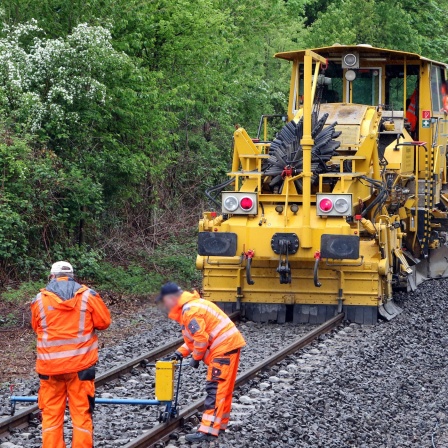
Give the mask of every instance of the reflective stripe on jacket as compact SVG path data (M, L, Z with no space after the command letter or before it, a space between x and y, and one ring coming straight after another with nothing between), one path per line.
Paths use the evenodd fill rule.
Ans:
M191 352L194 359L198 360L202 360L207 364L216 356L246 346L244 338L231 320L218 306L211 302L200 298L197 292L192 293L184 292L181 297L177 306L170 312L169 317L174 320L180 323L185 344L181 346L178 350L183 356L188 356Z
M98 339L94 329L102 330L107 328L110 324L110 312L98 294L86 286L75 284L79 289L72 292L73 296L68 298L59 296L54 292L43 288L31 305L32 317L32 326L37 335L37 359L36 368L37 372L43 375L52 375L67 374L81 371L95 364L98 359ZM73 279L61 278L56 282L73 282Z

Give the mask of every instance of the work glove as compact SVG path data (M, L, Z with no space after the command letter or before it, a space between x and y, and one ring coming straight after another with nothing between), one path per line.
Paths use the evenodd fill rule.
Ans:
M198 360L196 360L192 358L190 361L189 365L194 368L197 369L199 367L200 363L200 361Z
M167 356L163 358L162 357L162 361L179 361L183 359L183 355L177 351Z

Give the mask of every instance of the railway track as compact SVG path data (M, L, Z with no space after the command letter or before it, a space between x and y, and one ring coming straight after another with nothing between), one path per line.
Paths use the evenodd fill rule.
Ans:
M111 369L97 376L95 383L97 387L101 386L110 382L131 371L135 367L146 361L151 362L156 360L171 353L181 345L184 343L183 338L178 338L160 347L158 347L150 351L132 359L121 365ZM30 419L38 410L38 405L33 405L21 410L18 410L15 415L5 419L0 420L0 436L15 428L22 427L28 424ZM238 311L228 316L234 321L238 319L240 315Z
M274 365L281 361L290 355L305 347L311 343L321 335L327 333L336 327L342 322L344 315L340 314L331 319L288 345L280 351L262 361L239 375L236 381L236 387L241 386L258 375L261 371ZM166 423L157 425L142 435L126 444L123 448L149 448L162 441L177 429L183 425L184 421L193 416L197 411L201 409L204 403L204 397L181 409L178 417Z

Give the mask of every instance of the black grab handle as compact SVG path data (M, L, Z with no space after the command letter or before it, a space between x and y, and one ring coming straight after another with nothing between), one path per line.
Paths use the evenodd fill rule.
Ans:
M318 276L319 264L320 258L318 257L315 258L314 271L314 285L317 287L321 287L322 285L319 281L319 274Z

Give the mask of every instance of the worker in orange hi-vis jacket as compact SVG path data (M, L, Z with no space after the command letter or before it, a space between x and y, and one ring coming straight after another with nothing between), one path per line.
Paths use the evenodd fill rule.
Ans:
M37 358L36 369L40 379L40 387L38 397L38 405L42 412L42 430L43 448L65 448L63 425L67 398L73 425L72 448L93 448L93 429L92 414L94 406L95 385L95 365L98 359L98 340L95 330L106 330L111 322L109 310L96 292L86 286L78 284L74 279L74 271L70 263L62 261L54 264L51 269L50 282L36 297L31 305L32 319L32 326L37 335Z
M181 359L192 354L191 366L197 368L202 360L208 367L206 390L205 409L198 432L186 435L186 441L198 443L216 438L220 432L226 429L229 421L233 394L240 356L240 349L246 345L243 337L234 324L224 312L212 302L202 299L197 292L191 293L182 291L178 285L170 282L162 287L156 302L162 302L169 313L169 317L181 325L183 337L185 342L175 353L166 359Z
M410 129L411 133L415 132L417 127L418 122L417 115L417 108L418 92L416 88L413 93L407 102L406 118L410 124Z
M446 82L444 82L441 87L442 101L442 112L445 112L443 113L448 114L448 83Z

